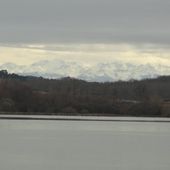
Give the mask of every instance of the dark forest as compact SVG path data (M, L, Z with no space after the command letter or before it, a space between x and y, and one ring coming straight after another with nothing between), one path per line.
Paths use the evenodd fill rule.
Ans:
M68 77L57 79L46 79L41 77L25 76L20 76L16 74L9 74L6 70L0 71L0 111L3 115L4 113L25 114L34 114L63 115L84 115L107 116L145 116L170 117L170 76L164 76L153 79L147 79L138 81L136 80L100 83L96 82L88 82Z

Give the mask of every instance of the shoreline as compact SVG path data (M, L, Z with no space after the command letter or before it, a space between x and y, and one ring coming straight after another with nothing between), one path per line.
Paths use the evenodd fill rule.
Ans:
M43 115L10 115L0 114L0 120L40 120L57 121L98 121L103 122L101 121L110 122L161 122L170 123L170 118L148 117L114 117L96 116L63 116Z

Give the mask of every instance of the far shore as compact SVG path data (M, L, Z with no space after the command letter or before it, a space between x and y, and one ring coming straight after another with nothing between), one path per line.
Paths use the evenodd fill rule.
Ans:
M63 121L98 121L115 122L170 122L170 118L156 117L139 117L125 116L127 117L121 116L104 116L86 115L81 116L79 115L40 115L30 114L32 113L25 115L27 114L23 114L19 113L20 114L14 113L10 113L4 114L6 113L0 113L0 119L3 120L3 119L10 120L40 120Z

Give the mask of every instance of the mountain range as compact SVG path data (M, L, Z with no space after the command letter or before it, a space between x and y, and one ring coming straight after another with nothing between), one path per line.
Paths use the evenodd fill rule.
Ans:
M154 78L158 76L165 75L169 75L170 73L170 66L166 65L158 64L136 64L128 62L124 62L117 60L110 62L96 63L94 64L82 63L74 61L54 60L42 60L29 65L19 65L12 63L5 63L1 65L0 66L0 70L7 70L11 73L15 73L21 75L25 75L40 76L53 79L65 77L72 77L89 81L95 81L99 82L112 81L126 80L137 79L137 80L149 78Z

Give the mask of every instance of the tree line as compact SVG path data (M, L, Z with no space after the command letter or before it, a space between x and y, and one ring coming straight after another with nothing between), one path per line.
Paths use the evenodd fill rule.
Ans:
M9 74L5 69L0 72L0 112L4 113L10 112L26 114L52 114L56 115L60 114L77 115L87 115L110 116L170 116L169 104L164 109L164 104L169 101L170 97L170 76L164 76L153 79L147 79L139 81L135 80L126 81L110 82L98 83L100 82L89 82L82 80L67 77L59 79L47 79L40 77L26 76L22 76L15 74Z

